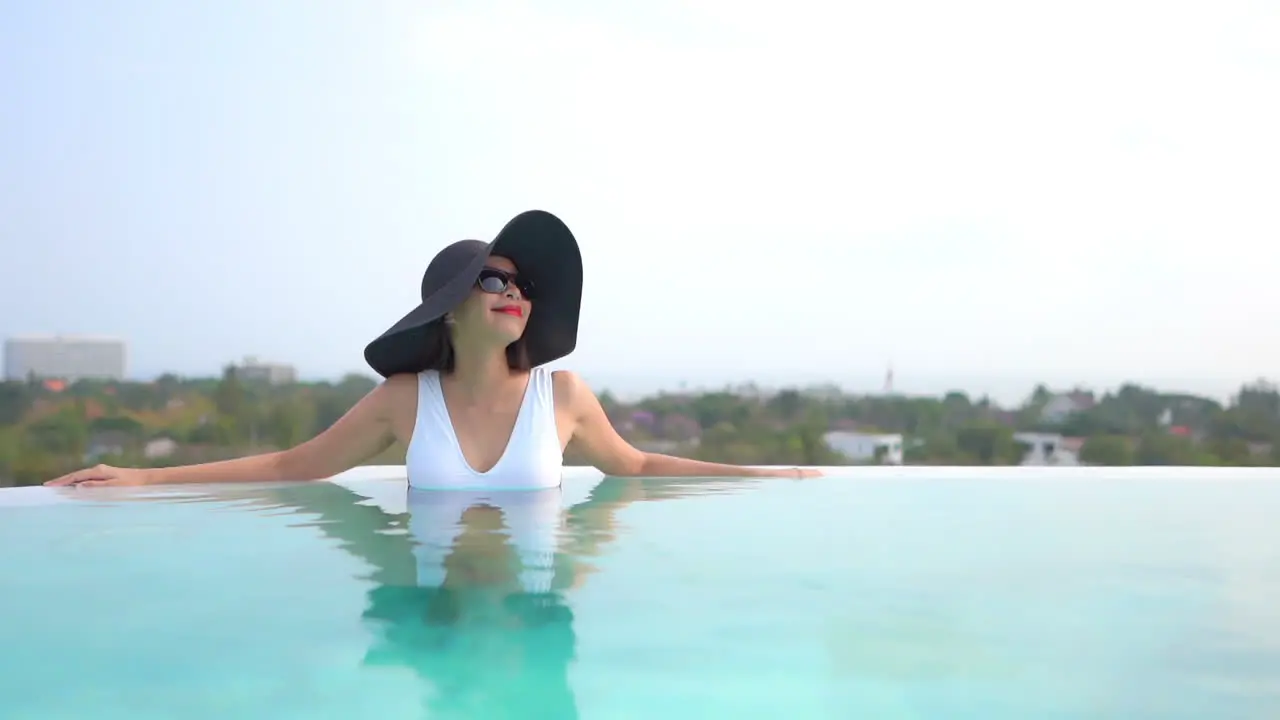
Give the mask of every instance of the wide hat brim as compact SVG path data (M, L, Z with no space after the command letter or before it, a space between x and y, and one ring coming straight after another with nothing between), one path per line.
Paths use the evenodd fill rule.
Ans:
M567 355L575 349L580 312L583 275L581 255L576 239L565 223L551 213L531 209L510 220L491 242L464 240L444 248L432 262L423 280L422 302L367 346L363 355L371 368L383 377L425 371L425 347L434 323L467 299L490 255L506 257L514 263L520 275L531 281L535 289L530 316L524 334L530 362L535 366L551 362Z

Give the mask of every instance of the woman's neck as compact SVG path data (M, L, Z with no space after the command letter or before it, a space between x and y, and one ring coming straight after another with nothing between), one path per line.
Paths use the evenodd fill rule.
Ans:
M455 386L465 396L474 398L503 385L513 376L509 366L505 348L477 348L455 343L453 371L449 374Z

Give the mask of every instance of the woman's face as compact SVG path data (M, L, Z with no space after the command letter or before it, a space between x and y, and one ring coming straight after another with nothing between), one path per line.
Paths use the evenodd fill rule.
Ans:
M516 266L509 259L498 256L490 256L468 298L454 313L455 331L469 335L477 334L495 339L505 345L519 339L525 330L532 307L530 299L526 296L529 286L519 275Z

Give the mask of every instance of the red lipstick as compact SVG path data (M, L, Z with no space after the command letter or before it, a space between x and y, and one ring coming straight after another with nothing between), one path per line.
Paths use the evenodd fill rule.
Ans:
M523 317L523 311L518 305L508 305L494 308L494 311L511 315L517 317Z

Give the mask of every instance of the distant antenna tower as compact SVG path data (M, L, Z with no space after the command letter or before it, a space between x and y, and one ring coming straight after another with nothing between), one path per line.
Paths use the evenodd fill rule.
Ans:
M893 385L894 375L892 365L889 365L887 368L884 383L884 392L887 396L893 394Z

